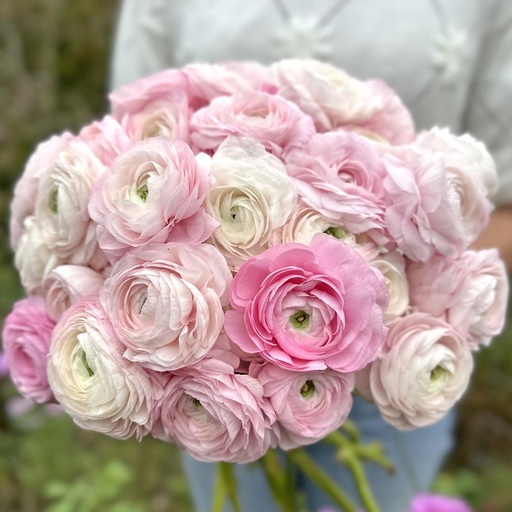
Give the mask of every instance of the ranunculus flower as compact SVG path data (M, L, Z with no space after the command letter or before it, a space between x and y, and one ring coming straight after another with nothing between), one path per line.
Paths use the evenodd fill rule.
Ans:
M378 243L383 244L389 240L384 231L384 213L387 203L386 195L382 181L386 175L386 170L373 143L363 136L353 133L341 130L334 132L315 135L304 148L290 151L285 157L286 168L296 187L303 202L320 213L324 218L346 227L348 231L355 234L366 233L375 238Z
M407 512L471 512L471 509L466 502L458 498L448 497L439 495L423 493L414 497L410 507Z
M216 180L210 189L205 204L208 213L221 224L212 234L213 241L225 257L231 267L235 270L251 257L262 252L268 247L269 238L274 230L285 224L295 204L296 198L295 189L281 161L266 151L258 141L248 138L229 137L221 145L212 159L212 172Z
M5 320L2 336L3 345L11 378L19 392L27 399L37 403L47 403L53 398L53 394L48 383L47 370L47 360L52 332L55 324L47 314L44 299L37 296L32 296L15 303L14 308Z
M292 59L280 61L273 66L279 87L279 94L298 105L303 111L312 117L318 130L325 131L345 125L354 125L368 119L381 108L382 100L373 94L371 88L366 84L350 76L343 71L329 64L313 60L297 60Z
M81 298L88 297L97 297L105 279L103 275L87 267L75 265L61 265L52 270L45 278L43 284L43 293L45 294L48 313L53 320L57 321L70 306Z
M352 406L352 397L351 393L354 387L354 374L342 373L330 370L306 372L293 372L267 363L255 375L263 386L263 395L268 398L270 404L275 412L277 421L274 426L279 439L279 446L286 450L313 443L320 440L341 426L347 418Z
M489 218L490 206L480 181L462 170L448 166L443 153L433 151L416 144L396 148L382 148L388 175L384 180L384 186L392 201L385 213L385 223L389 232L405 255L413 261L427 262L435 253L454 258L459 255L472 243L485 227Z
M230 96L224 96L216 98L207 106L195 112L191 119L191 141L201 150L216 150L228 136L247 136L257 140L270 152L279 157L283 152L295 147L302 147L316 132L311 118L303 113L296 105L277 95L249 91Z
M91 198L89 209L91 217L98 223L97 235L100 246L113 262L132 248L151 243L177 242L194 244L204 242L218 225L205 211L202 204L210 185L210 158L204 154L195 156L187 145L180 141L173 142L163 137L153 137L137 144L120 156L97 184Z
M195 366L185 368L176 372L171 378L165 389L165 395L162 403L161 418L153 430L153 435L158 438L176 443L180 448L185 450L196 459L209 462L223 461L241 463L252 462L262 457L270 447L274 447L276 442L272 424L275 420L272 411L263 395L263 388L258 380L248 375L235 374L235 366L229 353L206 358Z
M407 272L411 287L411 303L422 311L443 319L464 336L471 350L476 350L483 345L489 345L493 337L500 334L504 326L507 312L508 282L506 268L497 251L497 249L478 251L465 251L459 259L453 259L434 256L426 265L413 263L408 266Z
M389 294L389 304L384 316L385 322L388 322L405 313L409 305L409 287L405 269L405 258L399 253L394 251L378 255L369 261L370 265L376 268L381 272L385 279Z
M377 359L371 363L369 371L369 384L372 398L378 407L384 419L397 428L405 430L431 425L442 419L459 399L467 388L473 367L473 358L468 346L462 336L443 320L435 318L423 313L414 313L398 319L391 324L386 341Z
M72 140L57 155L52 165L41 177L36 199L35 218L40 228L40 233L47 248L61 260L68 264L88 265L99 271L106 266L107 260L99 248L96 236L96 227L88 214L88 205L92 186L99 178L106 168L85 143L78 140Z
M42 232L41 226L36 222L35 217L31 216L26 218L24 222L24 230L23 234L18 242L15 254L15 265L19 273L22 285L28 294L35 293L39 291L44 278L52 269L65 262L59 259L46 245Z
M290 244L270 248L241 267L233 281L230 294L233 309L226 312L225 329L229 337L248 353L260 353L263 358L280 367L296 371L311 371L329 368L344 372L356 371L375 358L384 340L383 311L387 308L388 294L383 276L369 265L350 247L330 236L317 234L309 246Z
M108 314L102 308L97 300L77 302L62 316L53 333L48 362L48 380L56 398L63 408L81 428L97 431L123 440L133 436L139 440L147 434L158 416L159 405L163 390L160 376L153 374L122 357L124 347L120 342L108 318Z
M231 274L224 258L214 246L205 244L194 246L177 243L157 244L128 253L113 267L111 275L100 294L102 304L109 313L113 325L126 349L123 355L130 360L157 371L174 370L197 362L204 357L215 344L223 325L223 306L228 305L228 289L232 279Z
M59 136L54 136L39 145L28 161L23 172L14 189L14 195L11 204L10 213L11 213L9 229L10 229L10 239L11 247L16 250L19 241L24 231L24 220L35 213L35 203L34 199L37 195L41 176L52 166L57 155L74 137L69 133L66 132Z

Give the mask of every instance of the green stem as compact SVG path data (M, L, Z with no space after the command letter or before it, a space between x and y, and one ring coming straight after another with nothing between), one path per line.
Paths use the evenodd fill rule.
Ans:
M223 471L220 462L217 467L213 498L212 503L212 512L223 512L224 503L227 497L227 493L226 484L224 477Z
M328 494L335 503L339 507L346 512L357 512L357 507L344 492L313 460L304 449L300 448L288 452L289 459L309 478Z
M263 469L270 487L274 500L281 508L283 512L296 512L294 493L295 491L293 477L283 470L279 460L275 451L271 449L260 460Z
M231 463L219 462L217 466L217 472L212 505L212 512L223 512L226 499L230 500L233 506L234 512L242 512L238 497L236 480L235 478L233 466Z

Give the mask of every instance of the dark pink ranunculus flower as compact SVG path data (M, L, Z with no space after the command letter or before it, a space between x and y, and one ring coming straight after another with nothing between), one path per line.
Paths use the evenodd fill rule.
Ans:
M296 187L303 202L318 212L325 218L336 224L340 224L353 234L367 233L380 244L384 244L389 240L384 231L384 212L387 205L386 193L382 183L387 173L374 143L360 135L343 130L316 135L302 148L290 151L285 157L286 168Z
M433 494L423 493L414 497L410 507L407 512L471 512L471 509L466 502L458 498L449 497Z
M386 330L383 324L383 312L387 308L389 296L382 273L372 268L351 248L333 237L319 233L308 246L297 244L286 244L271 248L251 259L241 267L233 281L230 297L233 310L226 312L225 329L229 337L247 353L260 353L263 358L280 367L298 371L310 371L328 368L344 372L356 371L375 358L383 342Z
M47 370L47 359L50 347L51 335L56 323L48 316L44 299L36 295L16 302L12 311L6 318L2 335L3 345L11 378L20 393L26 398L37 403L47 403L53 398L53 394L48 383Z

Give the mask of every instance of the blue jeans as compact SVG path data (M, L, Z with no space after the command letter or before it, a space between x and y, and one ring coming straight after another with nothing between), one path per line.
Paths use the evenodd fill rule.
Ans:
M396 469L394 473L390 473L373 463L365 463L365 469L373 492L382 512L405 512L413 495L429 489L445 458L453 446L453 429L456 417L453 411L440 422L433 426L406 432L397 430L383 421L376 407L356 397L350 417L357 424L364 442L378 441L383 444L386 454L393 463ZM263 472L257 464L238 464L235 471L240 499L243 512L281 512L274 502ZM211 503L216 472L216 464L197 461L183 453L182 460L183 467L187 475L192 498L196 512L210 512ZM334 448L324 442L306 447L309 454L349 495L355 502L359 504L358 493L350 472L336 460ZM329 498L314 484L299 473L296 485L306 493L309 510L315 512L322 507L333 506ZM232 511L231 506L225 506L225 512Z

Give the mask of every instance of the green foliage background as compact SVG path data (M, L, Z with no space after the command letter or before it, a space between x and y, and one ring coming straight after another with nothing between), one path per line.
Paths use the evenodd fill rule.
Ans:
M21 292L7 240L8 209L13 185L36 144L53 134L68 130L73 131L105 113L107 74L113 28L118 5L115 0L0 0L0 319L6 315ZM0 510L6 512L157 512L164 511L187 512L190 508L185 481L180 472L177 453L173 447L148 439L139 444L131 441L122 442L76 428L67 417L49 415L43 408L37 408L13 422L5 415L5 404L16 394L9 382L1 382L0 390ZM463 495L481 512L506 512L512 510L512 406L512 335L510 331L478 355L472 387L461 405L456 450L436 484L436 489L445 493Z

